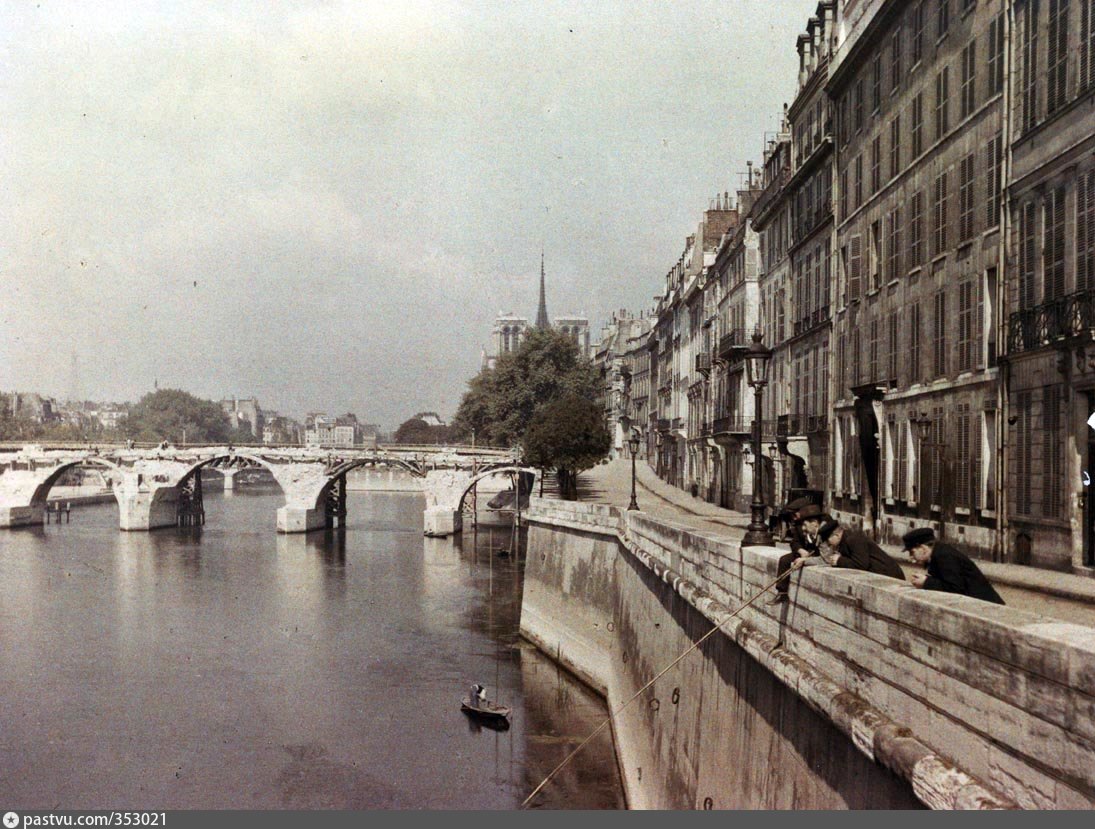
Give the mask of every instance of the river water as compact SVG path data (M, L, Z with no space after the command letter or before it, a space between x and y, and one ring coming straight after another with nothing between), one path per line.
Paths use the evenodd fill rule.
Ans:
M71 523L0 533L0 809L377 808L515 808L546 774L607 716L602 700L517 637L523 563L497 553L511 546L509 531L466 533L462 539L426 539L421 535L423 499L411 494L349 493L346 531L285 536L273 530L281 493L275 486L206 496L205 528L121 533L114 504L73 509ZM579 754L535 802L537 808L617 808L624 803L608 730ZM459 712L459 699L476 680L514 711L508 731L485 729Z

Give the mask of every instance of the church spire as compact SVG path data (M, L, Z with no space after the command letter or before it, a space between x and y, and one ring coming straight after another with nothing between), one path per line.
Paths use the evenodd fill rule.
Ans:
M544 254L542 249L541 260L541 271L540 288L539 305L537 314L536 325L537 328L545 329L550 327L546 305Z

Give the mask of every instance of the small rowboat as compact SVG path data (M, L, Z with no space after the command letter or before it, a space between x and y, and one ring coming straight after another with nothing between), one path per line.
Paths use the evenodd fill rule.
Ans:
M476 702L466 695L462 700L461 709L466 714L487 721L507 721L513 709L488 701Z

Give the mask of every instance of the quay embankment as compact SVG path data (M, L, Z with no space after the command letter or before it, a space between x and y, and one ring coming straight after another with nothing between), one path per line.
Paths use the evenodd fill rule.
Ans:
M773 606L757 601L731 619L730 615L775 578L781 548L740 547L740 531L700 529L666 517L602 504L532 499L520 633L607 697L627 801L632 808L1090 808L1095 805L1095 630L1015 608L990 605L970 598L921 590L883 576L825 567L809 567L793 575L789 603ZM722 628L622 710L621 705L716 624Z

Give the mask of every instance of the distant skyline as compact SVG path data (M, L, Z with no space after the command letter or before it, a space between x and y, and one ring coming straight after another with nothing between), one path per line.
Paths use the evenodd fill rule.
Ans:
M300 419L306 411L351 412L388 430L420 410L451 418L500 311L535 318L544 249L548 314L587 316L594 341L613 310L647 311L712 197L741 186L748 159L758 163L798 78L795 39L817 3L761 0L643 4L372 2L0 3L0 112L5 124L0 166L0 262L6 290L0 309L0 390L69 395L76 354L83 398L134 402L158 383L207 398L256 397L262 406Z

